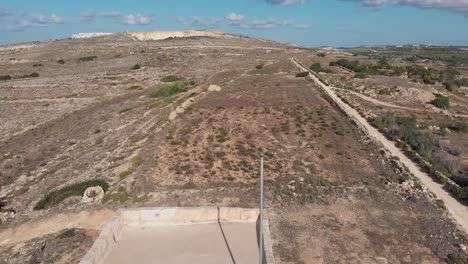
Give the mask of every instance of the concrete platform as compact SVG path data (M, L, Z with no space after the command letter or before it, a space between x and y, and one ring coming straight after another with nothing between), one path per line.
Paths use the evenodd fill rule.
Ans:
M98 238L80 263L84 264L111 263L115 264L126 263L191 263L195 264L202 263L258 263L259 256L257 239L259 226L257 221L259 213L259 209L204 207L196 208L145 208L121 211L118 217L106 224ZM264 263L273 264L273 256L268 221L266 217L263 228L264 232Z
M256 239L256 227L255 223L211 223L209 224L177 225L144 227L128 226L123 228L119 241L112 249L104 260L104 264L117 264L138 263L143 264L158 263L177 264L182 263L205 264L239 263L252 264L258 263L258 248Z

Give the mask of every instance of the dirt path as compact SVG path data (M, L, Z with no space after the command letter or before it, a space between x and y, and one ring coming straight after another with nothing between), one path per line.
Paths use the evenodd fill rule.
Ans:
M461 204L448 193L444 188L444 186L436 182L426 173L421 170L418 165L409 159L393 142L389 140L376 129L368 123L366 119L361 116L356 110L345 103L338 97L331 87L328 86L321 82L308 68L304 66L294 58L291 58L292 62L303 71L309 72L309 77L327 93L330 97L350 118L354 120L357 125L366 130L370 137L379 142L394 156L398 157L399 159L409 170L416 177L439 199L443 201L449 213L459 225L464 232L468 234L468 208Z
M84 211L73 214L60 214L49 217L45 219L35 220L23 224L15 228L0 231L0 246L16 245L16 244L49 234L58 232L61 230L68 228L81 228L86 229L99 230L103 224L116 215L116 211L106 210L102 210L98 211Z

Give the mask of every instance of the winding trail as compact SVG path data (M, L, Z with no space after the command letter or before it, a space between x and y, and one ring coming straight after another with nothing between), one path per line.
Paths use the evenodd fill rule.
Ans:
M362 129L375 141L380 143L394 156L398 157L402 164L404 164L414 176L418 178L437 198L443 201L449 214L464 232L468 234L468 208L460 203L447 192L444 188L444 186L436 182L426 173L420 169L418 165L408 158L395 144L395 143L389 140L375 128L353 108L344 102L337 96L332 87L326 85L319 80L310 70L297 60L295 58L291 58L292 62L303 71L309 72L309 77L326 92L331 99L338 105L338 107Z

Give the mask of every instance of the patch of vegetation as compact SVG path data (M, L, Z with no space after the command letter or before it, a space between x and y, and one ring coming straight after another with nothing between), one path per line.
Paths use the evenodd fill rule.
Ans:
M128 201L129 200L129 196L128 193L125 192L125 190L113 193L106 193L103 198L101 202L104 204L108 203L110 201L118 202L120 203L124 203Z
M170 75L163 77L161 80L161 82L175 82L181 80L182 78L172 75Z
M385 87L387 88L383 88L379 90L378 94L381 95L385 95L389 96L398 91L397 88L391 88Z
M322 52L317 54L318 57L323 57L321 58L326 57L326 54Z
M157 91L150 94L150 97L154 98L161 97L165 97L173 95L178 93L187 91L187 87L185 85L181 84L174 84L172 85L164 86Z
M137 70L141 68L142 67L138 64L136 64L130 68L132 69L130 70Z
M371 75L387 75L386 71L382 71L385 69L390 69L391 67L387 59L382 57L376 64L363 64L356 60L352 61L345 59L340 59L336 61L330 62L330 66L340 66L350 70L356 73L355 78L360 78L364 79Z
M298 73L294 76L299 78L303 77L307 77L309 74L309 72L302 72Z
M85 62L92 61L98 58L96 57L98 56L85 56L87 57L83 57L79 58L80 63L81 62Z
M61 65L65 64L65 61L63 59L61 59L57 60L58 65L59 64L63 64Z
M126 89L129 90L143 90L143 87L135 85L132 86Z
M119 114L120 114L130 111L132 108L125 108L121 110L120 109Z
M90 187L97 186L101 186L106 193L109 187L108 183L103 180L97 179L93 180L89 180L82 182L69 185L57 190L47 193L42 199L37 202L33 209L34 210L40 210L52 207L59 204L59 203L68 198L74 196L82 196L85 190Z
M466 120L458 120L460 121L457 121L452 125L449 127L451 130L457 131L463 133L468 133L468 121Z
M72 229L68 229L64 231L57 236L58 239L62 239L74 237L76 235L76 231L73 227Z
M12 79L10 75L0 75L0 80L11 80Z
M223 128L219 128L218 130L218 134L215 137L218 143L223 143L230 139L229 138L227 130Z
M392 113L387 113L379 117L371 119L372 124L385 133L387 137L397 142L397 145L405 151L409 156L423 167L431 175L440 182L446 185L457 198L463 202L468 202L468 180L464 181L465 178L459 176L459 162L444 151L438 143L439 140L435 134L429 131L424 130L424 127L417 124L415 116L407 117L398 116ZM450 177L453 181L449 181Z
M317 73L321 72L328 73L333 73L333 71L332 70L327 68L323 68L320 63L315 63L310 66L310 69Z
M32 66L35 67L40 67L44 65L40 63L36 63Z
M437 94L435 99L430 102L433 105L441 109L448 109L450 106L450 101L449 97Z
M255 68L255 69L259 70L263 68L264 66L264 64L258 64L260 65L256 65Z
M133 173L137 168L143 164L143 159L140 155L136 155L138 156L133 157L131 161L131 166L127 170L123 171L119 174L119 178L122 180L124 179Z
M32 73L30 74L17 77L15 78L21 78L19 79L24 78L36 78L40 76L39 73L33 72L35 73Z

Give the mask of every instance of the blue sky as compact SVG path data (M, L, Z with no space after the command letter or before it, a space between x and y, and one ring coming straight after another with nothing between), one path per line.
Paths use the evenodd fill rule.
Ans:
M304 46L341 46L346 47L362 45L393 44L419 44L468 45L468 0L173 0L169 1L163 0L93 0L70 1L56 0L21 0L9 1L1 0L0 5L0 43L10 43L68 37L72 34L80 32L106 32L196 29L219 29L227 32L294 43Z

